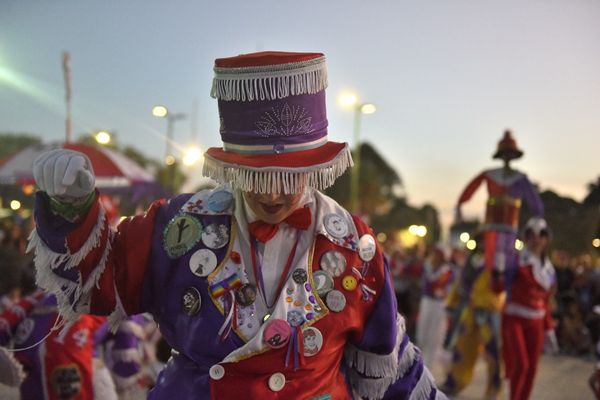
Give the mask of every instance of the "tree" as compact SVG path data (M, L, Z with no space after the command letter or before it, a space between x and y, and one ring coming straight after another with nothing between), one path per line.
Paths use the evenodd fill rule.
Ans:
M600 177L598 177L596 181L588 184L588 188L589 192L583 202L584 205L589 207L592 206L600 207Z
M360 187L359 196L359 212L361 216L365 217L376 232L392 233L412 225L425 225L428 230L426 240L431 242L439 240L441 228L439 222L437 210L431 205L427 204L419 208L409 205L401 193L402 187L402 181L399 174L381 157L374 147L364 142L361 146L361 160L359 182ZM350 200L351 171L346 171L326 193L347 208Z
M359 195L359 213L363 215L385 214L391 207L391 203L396 197L398 190L402 185L402 181L397 173L379 154L369 143L361 143L361 159L359 181L360 192ZM335 199L346 208L350 206L351 171L347 170L336 182L332 187L328 188L325 192L330 196Z
M562 197L551 191L544 191L540 195L544 204L545 210L545 218L553 232L553 239L551 244L553 248L564 250L573 255L593 252L592 241L597 233L600 220L600 208L596 207L586 207L585 205L567 197ZM527 211L521 214L521 227L525 223L531 214Z
M0 143L2 144L0 147L0 160L10 155L14 154L27 147L31 145L37 144L41 143L41 139L37 136L32 134L26 133L19 133L5 132L0 134Z

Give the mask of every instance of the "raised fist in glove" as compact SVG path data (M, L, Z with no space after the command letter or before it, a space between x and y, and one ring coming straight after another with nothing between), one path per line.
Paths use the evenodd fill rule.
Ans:
M94 191L95 179L91 163L88 157L82 153L66 149L57 149L45 153L41 155L34 161L33 168L33 172L35 180L39 188L50 196L65 202L75 202L90 195Z

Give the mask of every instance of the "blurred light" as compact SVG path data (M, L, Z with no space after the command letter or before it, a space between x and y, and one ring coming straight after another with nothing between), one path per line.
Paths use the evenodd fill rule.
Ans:
M459 237L461 241L461 242L465 243L469 241L470 237L470 234L467 232L462 232Z
M168 114L168 110L165 106L159 105L157 105L152 108L152 113L155 117L159 117L162 118L167 116Z
M183 164L187 166L192 166L198 162L202 157L202 154L200 149L196 147L190 147L186 152L183 158Z
M130 217L126 216L121 216L119 219L119 223L120 223L124 220Z
M361 104L360 112L364 114L372 114L376 112L376 107L374 104L370 103L366 103L362 105Z
M476 241L471 239L466 242L466 245L467 249L472 250L470 251L475 250L476 246Z
M105 131L100 131L95 134L95 139L98 143L103 145L108 144L111 140L111 134Z
M523 249L524 245L523 241L516 239L515 242L515 249L520 251L521 250Z
M356 94L349 92L344 92L339 95L338 100L339 103L341 107L346 108L353 108L358 102L358 98Z
M410 225L408 229L409 233L416 236L417 235L418 227L417 225Z
M600 238L594 238L592 242L593 247L598 248L600 248Z
M175 162L175 157L171 155L167 155L165 159L165 164L169 166L174 164Z
M377 238L380 243L384 243L387 239L387 235L385 233L381 232L377 234Z
M20 201L16 200L12 200L10 203L10 208L14 211L15 211L21 208L21 204Z
M23 193L26 195L31 195L35 190L35 186L32 184L27 184L29 185L24 185L22 188Z
M416 234L417 236L422 238L426 236L427 232L427 228L425 226L421 225L419 225L418 227L417 225Z

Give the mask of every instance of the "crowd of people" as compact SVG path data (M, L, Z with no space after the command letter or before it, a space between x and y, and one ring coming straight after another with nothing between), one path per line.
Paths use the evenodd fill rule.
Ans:
M156 380L157 375L168 358L169 347L162 340L157 326L148 313L130 317L113 332L109 330L108 318L83 315L67 324L59 318L56 297L36 286L35 269L33 255L26 252L27 240L33 226L31 218L26 219L16 216L0 221L0 316L0 363L2 371L0 382L0 397L8 395L11 387L20 387L21 400L44 398L51 399L76 398L105 399L109 400L144 399ZM57 329L66 324L65 329Z

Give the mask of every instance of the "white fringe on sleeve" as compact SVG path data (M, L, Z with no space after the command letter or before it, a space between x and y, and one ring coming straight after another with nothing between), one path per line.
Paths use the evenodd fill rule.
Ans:
M347 344L345 350L345 357L346 363L350 368L348 372L350 382L355 390L361 397L371 399L379 399L383 397L389 386L403 376L408 371L415 361L416 354L416 350L412 343L408 342L400 358L398 352L406 334L404 319L400 314L397 314L397 332L396 343L393 351L389 354L382 355L360 350L351 344Z
M27 252L34 251L34 263L36 267L36 281L39 286L55 295L57 299L59 313L66 321L75 321L83 313L89 312L89 302L93 287L98 285L100 277L104 271L111 248L112 231L109 231L102 256L86 282L82 282L80 273L77 282L62 277L55 272L60 267L67 270L78 266L91 251L101 245L101 239L104 228L109 230L104 209L100 208L96 223L91 233L80 249L73 253L67 248L66 253L57 253L50 249L34 229L30 235Z

